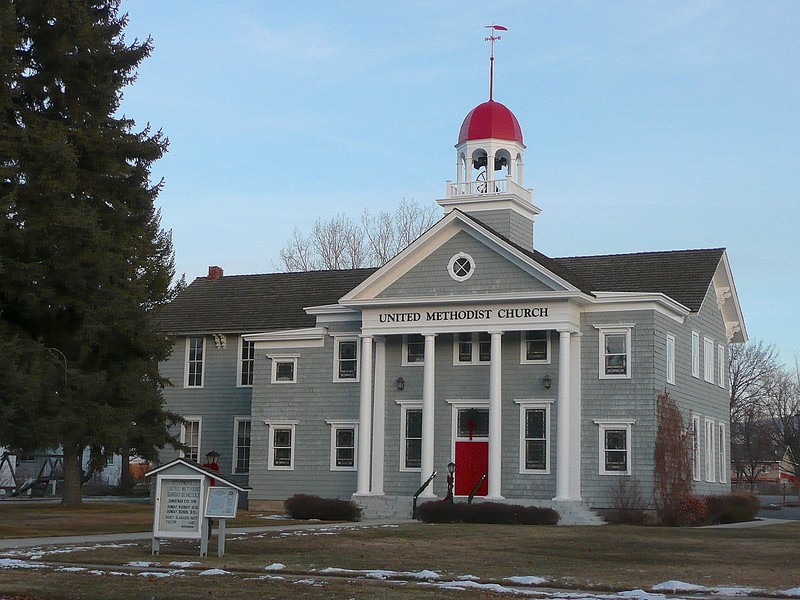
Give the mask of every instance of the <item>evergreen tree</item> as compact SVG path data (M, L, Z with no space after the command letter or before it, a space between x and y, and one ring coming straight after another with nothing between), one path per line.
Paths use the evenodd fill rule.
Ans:
M174 263L170 233L162 231L154 202L162 184L150 185L150 165L164 154L168 142L161 132L135 131L135 122L118 114L123 87L133 82L139 63L151 53L151 40L126 44L123 33L127 17L119 14L119 0L0 0L0 283L0 365L0 444L19 449L63 447L65 466L64 504L81 503L81 456L84 448L92 448L92 464L99 465L108 454L126 449L152 460L158 447L180 445L167 429L180 418L165 411L161 392L165 383L158 373L158 361L168 357L171 342L153 328L153 312L169 300Z

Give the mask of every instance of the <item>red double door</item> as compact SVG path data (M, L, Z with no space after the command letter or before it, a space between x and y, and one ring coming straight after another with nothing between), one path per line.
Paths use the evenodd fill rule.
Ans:
M476 484L488 471L488 409L481 407L471 407L457 409L456 436L454 454L454 461L456 465L455 478L455 495L464 496L471 494ZM488 492L488 482L485 478L477 491L475 496L486 496Z

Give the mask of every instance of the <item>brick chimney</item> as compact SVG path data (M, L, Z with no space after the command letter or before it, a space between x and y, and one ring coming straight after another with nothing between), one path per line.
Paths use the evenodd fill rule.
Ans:
M212 281L221 279L223 276L223 269L218 266L209 266L208 271L208 275L207 279Z

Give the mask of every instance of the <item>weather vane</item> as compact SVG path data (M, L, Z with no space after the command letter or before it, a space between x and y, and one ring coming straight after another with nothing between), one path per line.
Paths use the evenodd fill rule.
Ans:
M499 25L493 24L485 27L491 30L490 36L485 38L485 41L491 42L490 71L490 88L489 101L493 100L493 72L494 50L494 41L502 39L500 35L495 35L499 31L508 31L506 27Z

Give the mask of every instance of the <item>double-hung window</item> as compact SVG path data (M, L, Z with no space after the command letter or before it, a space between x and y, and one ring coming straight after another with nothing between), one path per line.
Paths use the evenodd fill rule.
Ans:
M726 434L726 427L724 423L719 423L718 429L719 465L719 483L727 483L727 469Z
M705 480L708 482L715 482L715 462L716 458L715 447L715 426L714 421L710 419L705 419Z
M199 462L201 434L201 427L202 419L199 417L186 417L184 422L181 427L181 431L180 440L182 444L188 447L184 452L183 456L192 461Z
M600 360L599 369L600 379L629 379L631 375L631 331L634 325L615 325L613 326L596 326L599 330L599 356Z
M668 384L675 384L675 336L671 334L667 334L666 341L666 363L667 375L666 380Z
M337 471L355 471L357 468L357 437L358 427L357 423L351 421L347 422L331 421L327 421L331 426L331 446L330 469Z
M199 336L195 337L188 337L186 341L186 365L184 387L203 387L204 355L204 337Z
M708 338L704 338L704 381L714 384L714 370L715 366L714 359L714 341Z
M700 481L700 472L701 468L700 453L700 416L694 415L692 418L692 477L694 481Z
M691 349L692 367L692 376L699 379L700 373L700 338L699 333L692 331L692 345Z
M631 432L633 421L596 420L595 423L599 425L599 475L631 475Z
M550 470L550 402L519 400L515 401L520 405L520 473L532 473L547 474Z
M425 339L421 334L412 334L403 336L402 349L402 366L415 365L423 365L424 361Z
M485 332L480 333L460 333L455 336L454 355L454 364L477 364L491 361L491 337L489 333Z
M536 330L522 332L521 337L520 360L521 364L549 364L551 351L550 336L550 331Z
M246 340L241 336L239 351L239 371L237 385L241 387L248 387L253 385L254 368L255 360L255 342Z
M297 383L297 369L298 355L271 355L267 357L272 360L272 383Z
M412 402L403 402L401 406L400 457L400 471L421 471L422 425L422 414L421 401L414 401Z
M359 342L358 338L337 338L334 339L334 381L346 381L355 382L359 381Z
M725 347L720 344L717 348L717 382L720 387L725 388Z
M245 474L249 473L250 452L251 440L251 419L244 417L237 417L234 421L234 474Z
M295 431L295 427L298 421L266 421L265 423L269 429L268 460L268 470L294 470Z

